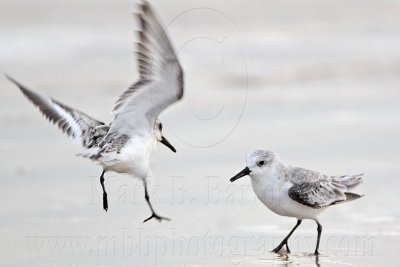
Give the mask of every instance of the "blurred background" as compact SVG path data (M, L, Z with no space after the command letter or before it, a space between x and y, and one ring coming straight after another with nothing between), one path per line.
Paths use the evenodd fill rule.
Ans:
M326 1L314 0L290 1L169 1L153 0L151 2L177 51L185 73L185 98L161 115L165 135L178 151L176 155L160 145L152 163L153 176L152 198L158 214L172 218L171 222L141 222L151 214L143 197L141 182L127 176L111 173L106 176L110 207L106 214L101 207L100 167L87 160L73 156L81 151L55 127L49 124L9 81L0 76L0 187L1 203L0 224L0 266L7 266L194 266L267 265L336 266L341 265L396 266L400 239L399 180L400 88L400 2L393 0ZM110 112L116 99L137 77L134 47L136 22L131 14L137 9L133 0L108 1L102 0L0 0L0 71L10 75L25 85L106 122L111 119ZM245 155L255 149L267 149L275 152L288 164L314 169L332 175L365 173L364 183L355 191L366 195L363 199L331 208L319 218L324 227L319 260L310 255L317 239L315 222L305 221L291 240L292 255L282 257L268 253L295 224L295 220L274 215L256 199L248 178L231 185L228 179L245 166Z

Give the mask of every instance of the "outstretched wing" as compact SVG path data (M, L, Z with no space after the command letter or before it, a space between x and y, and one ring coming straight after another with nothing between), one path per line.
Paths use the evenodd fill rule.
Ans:
M148 3L145 1L139 5L139 11L137 15L140 25L140 29L138 30L139 40L136 46L136 53L140 76L140 79L123 93L116 102L113 111L114 119L111 125L109 134L106 139L117 135L124 134L131 136L137 132L144 131L149 132L154 126L155 121L159 114L168 106L182 98L183 94L183 72L178 60L175 52L167 36Z
M35 92L29 89L10 77L6 75L7 78L16 85L29 100L36 106L37 106L44 116L70 137L79 142L84 148L90 148L98 144L98 143L106 134L108 130L108 126L104 125L104 123L93 118L78 110L69 107L47 96Z
M344 185L332 180L331 177L322 174L318 172L296 167L291 167L287 173L287 179L294 184L288 191L289 197L301 204L314 208L322 208L346 200L346 191L347 187Z

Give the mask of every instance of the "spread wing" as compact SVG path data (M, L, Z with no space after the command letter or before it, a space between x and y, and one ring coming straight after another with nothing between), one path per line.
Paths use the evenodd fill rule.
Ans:
M10 77L6 76L10 81L14 83L31 102L36 106L37 106L42 113L49 121L58 126L62 131L86 148L90 148L98 144L99 141L104 137L108 130L108 126L104 125L104 123L93 118L78 110L69 107L47 96L35 92L29 89Z
M346 200L347 187L339 182L333 181L331 177L322 174L318 172L301 168L294 167L289 169L287 175L287 179L293 183L293 186L289 189L288 193L291 198L301 204L314 208L322 208Z
M183 94L183 72L178 60L175 52L167 36L148 3L145 2L139 5L139 12L137 16L140 23L140 29L138 30L139 40L136 46L136 53L140 76L140 79L123 93L116 102L113 111L114 119L111 125L110 131L106 139L122 134L126 134L131 136L136 132L144 131L148 132L152 129L159 114L168 106L182 98Z

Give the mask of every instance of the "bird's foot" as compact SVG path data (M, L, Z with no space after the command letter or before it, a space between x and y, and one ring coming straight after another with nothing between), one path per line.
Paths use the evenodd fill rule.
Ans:
M315 250L314 255L316 256L320 255L319 251L317 250Z
M272 250L272 252L276 253L280 253L281 250L284 245L286 248L286 253L290 253L291 252L288 246L287 241L284 241L277 246L277 247Z
M279 254L282 248L283 247L279 247L279 246L275 248L272 250L272 252L277 253Z
M282 247L278 247L274 248L271 252L278 253L281 251Z
M155 219L159 221L160 223L163 220L170 221L170 219L169 218L160 216L153 212L151 216L144 220L143 223L144 223L154 218Z
M107 213L108 208L108 204L107 193L103 193L103 208Z
M287 241L286 244L286 251L287 253L291 253L291 252L288 246Z

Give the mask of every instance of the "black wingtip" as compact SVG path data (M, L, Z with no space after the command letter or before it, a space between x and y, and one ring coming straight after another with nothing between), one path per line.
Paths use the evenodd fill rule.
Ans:
M25 88L21 85L23 84L21 84L9 75L5 73L4 72L5 77L11 82L15 84L17 86L22 89L23 88Z
M4 73L4 75L9 81L17 84L16 80L11 77L11 76L6 73Z
M11 82L17 86L23 93L24 94L26 95L28 93L26 92L30 92L30 90L17 81L9 75L5 73L4 72L5 77Z
M143 2L142 9L143 7L143 12L146 13L152 12L151 11L151 6L149 2L144 0Z
M151 5L148 1L144 0L140 0L142 1L138 1L137 5L140 13L142 14L140 15L150 15L148 14L152 15L152 10Z
M148 5L147 1L143 0L141 0L137 2L137 7L138 5L139 12L143 12L144 9L146 5Z

